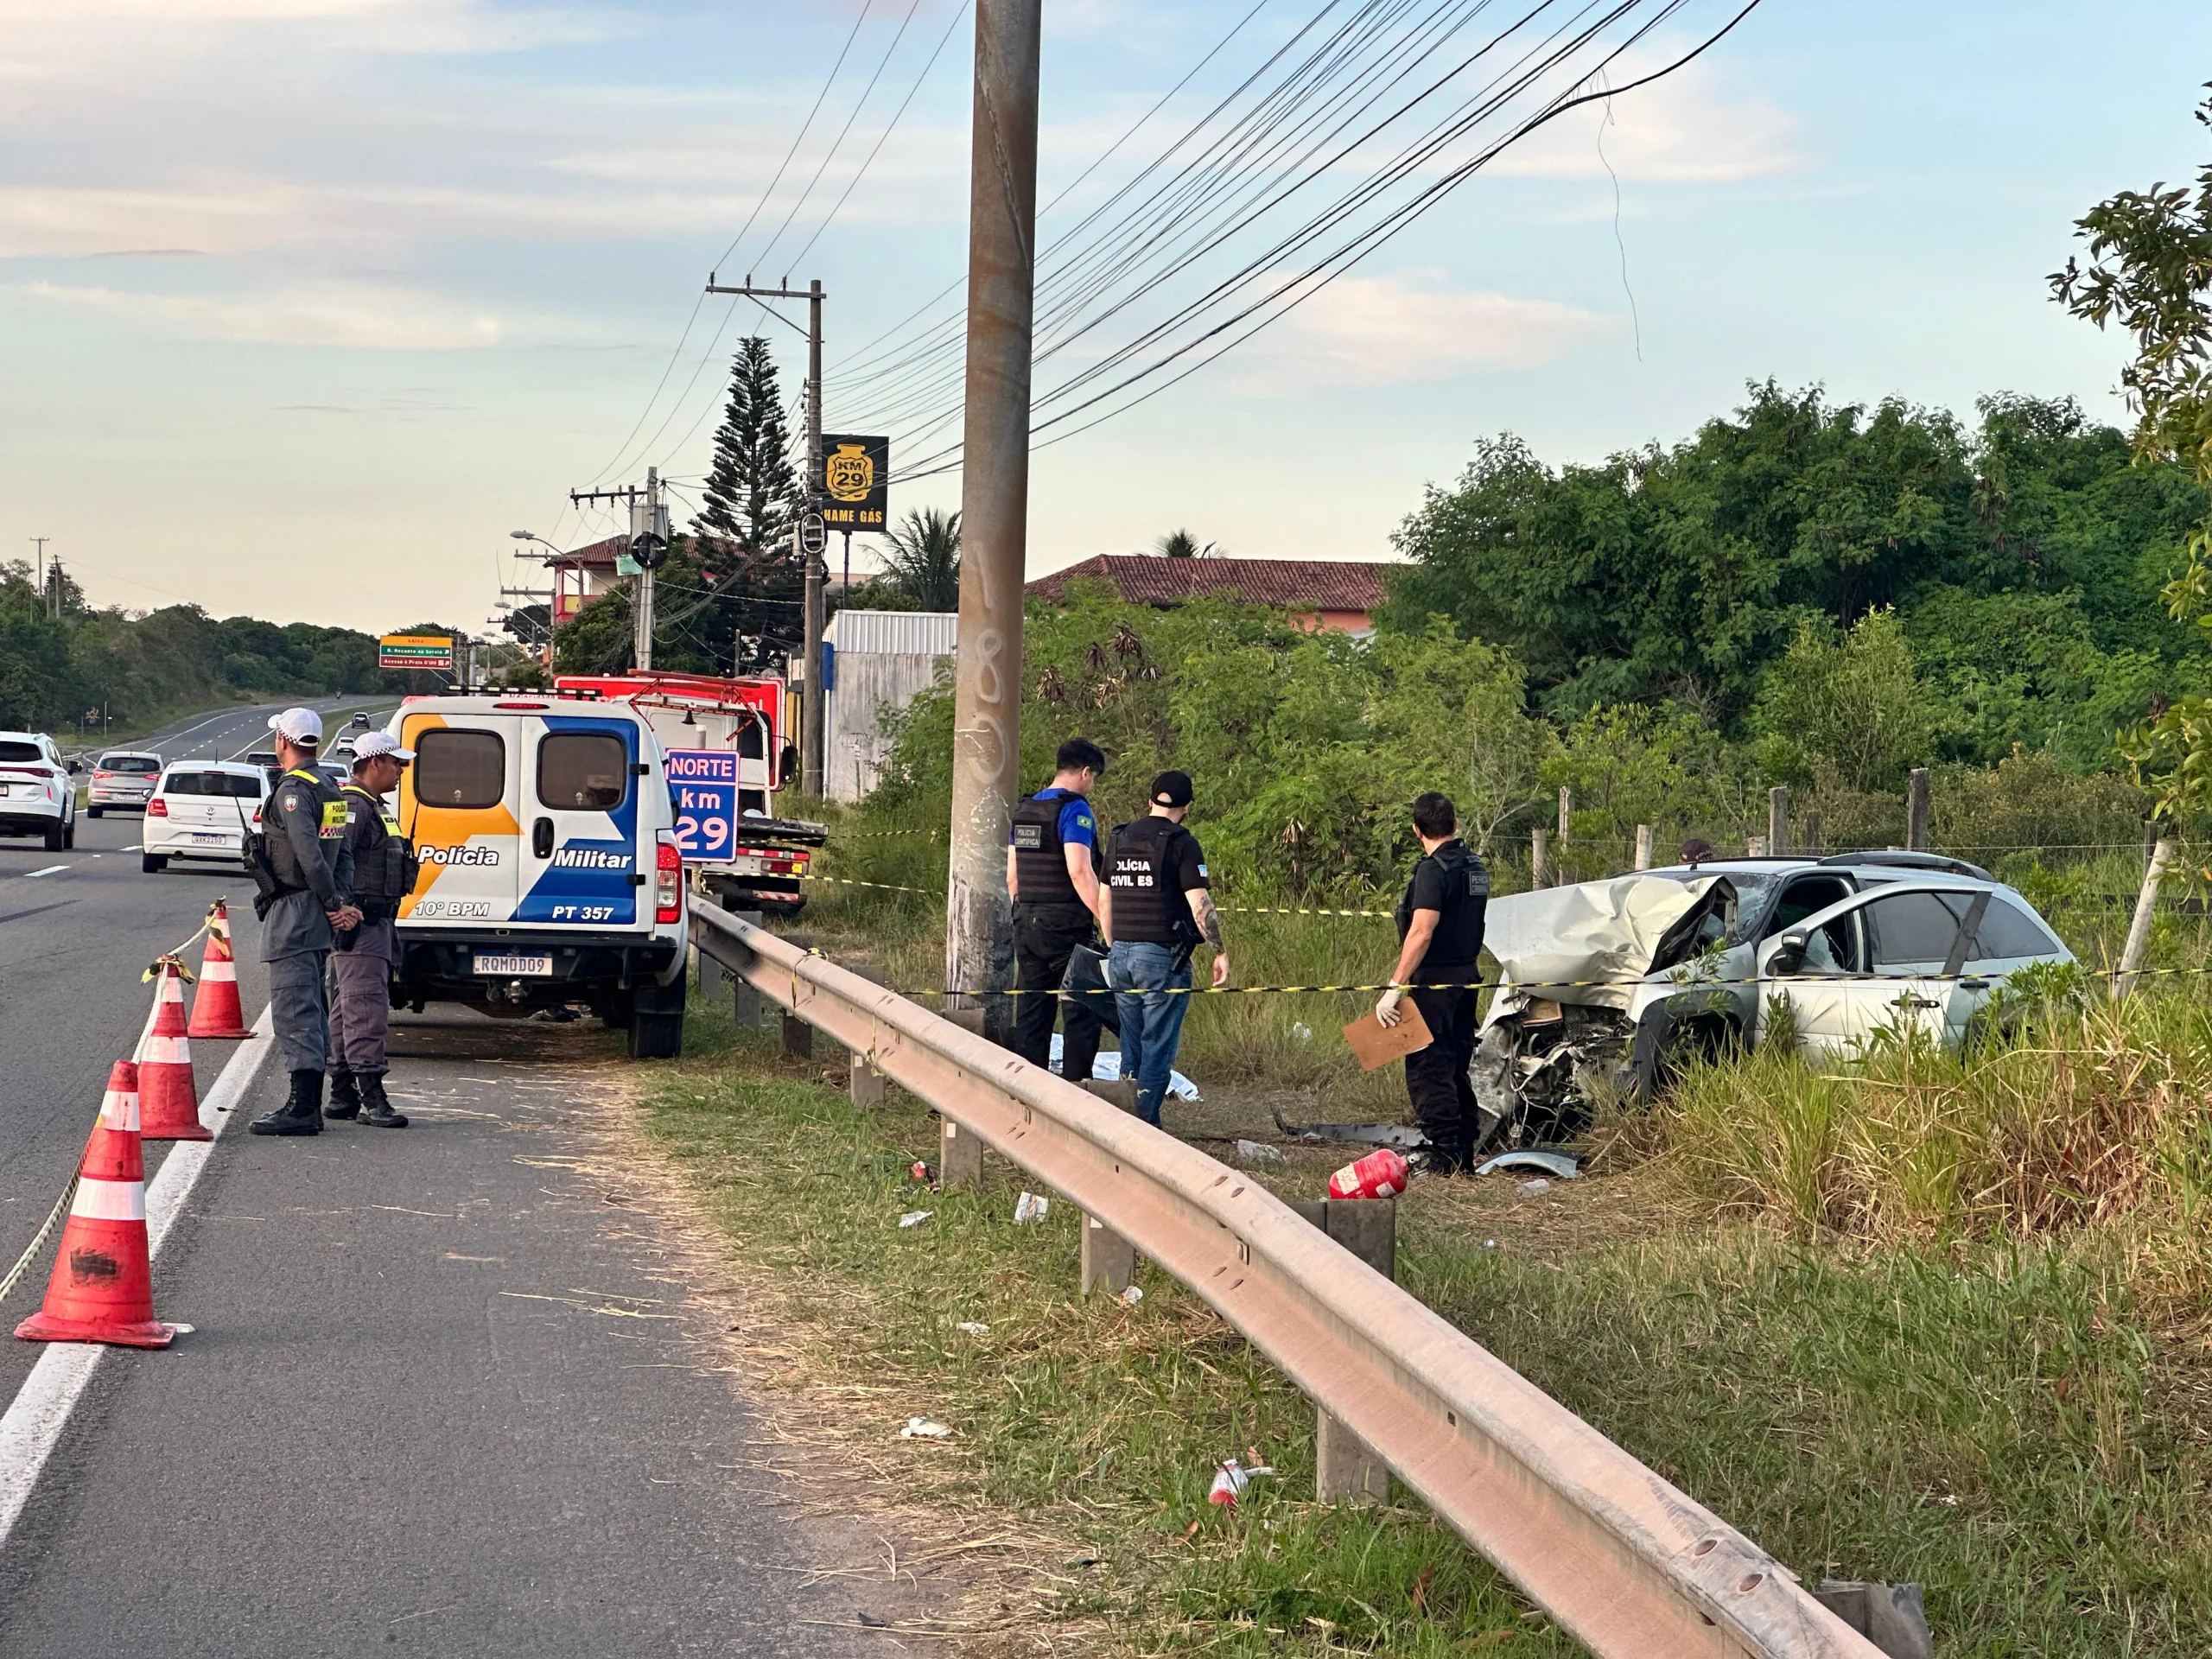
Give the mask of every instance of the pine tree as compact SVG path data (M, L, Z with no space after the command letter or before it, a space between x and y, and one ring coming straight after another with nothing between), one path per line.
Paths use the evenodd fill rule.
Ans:
M705 508L693 522L702 535L730 542L751 555L787 551L798 509L798 482L790 459L791 440L782 404L777 372L765 337L744 339L734 360L724 421L715 435L715 454L704 490Z
M765 337L742 340L733 365L724 422L715 435L715 452L688 553L702 565L702 598L684 612L689 626L709 646L718 667L726 660L734 672L754 671L774 664L798 631L804 568L793 543L800 503L799 480L790 459L791 445L776 370ZM733 648L739 635L750 642L741 658Z

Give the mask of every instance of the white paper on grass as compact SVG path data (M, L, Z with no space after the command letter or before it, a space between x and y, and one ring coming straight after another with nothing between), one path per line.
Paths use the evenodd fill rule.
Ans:
M1097 1080L1119 1081L1121 1075L1119 1051L1101 1051L1095 1058L1091 1077ZM1199 1100L1201 1096L1196 1084L1179 1071L1171 1071L1167 1093L1174 1099L1188 1102ZM1063 1036L1056 1032L1052 1038L1049 1057L1051 1068L1056 1074L1063 1072Z

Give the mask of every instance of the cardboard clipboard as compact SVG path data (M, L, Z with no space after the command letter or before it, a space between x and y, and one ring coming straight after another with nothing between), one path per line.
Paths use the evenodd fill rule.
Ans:
M1371 1011L1342 1027L1344 1036L1363 1071L1372 1071L1428 1046L1433 1039L1418 1006L1410 996L1402 998L1397 1007L1402 1018L1396 1026L1384 1027Z

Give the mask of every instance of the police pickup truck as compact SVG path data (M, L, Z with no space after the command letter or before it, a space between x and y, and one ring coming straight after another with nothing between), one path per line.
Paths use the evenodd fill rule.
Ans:
M413 697L404 702L389 728L416 756L399 785L397 819L419 857L420 876L399 908L393 1003L421 1009L429 1001L461 1001L501 1017L583 1002L608 1026L626 1029L632 1058L671 1058L681 1051L689 926L683 875L663 748L645 719L628 705L565 692L519 691Z

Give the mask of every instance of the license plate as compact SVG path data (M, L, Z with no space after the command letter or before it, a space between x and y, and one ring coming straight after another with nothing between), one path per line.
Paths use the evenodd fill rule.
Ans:
M226 837L220 833L213 832L191 832L190 840L196 844L225 844Z
M550 976L554 969L550 954L499 954L478 952L474 954L474 973L478 976Z

